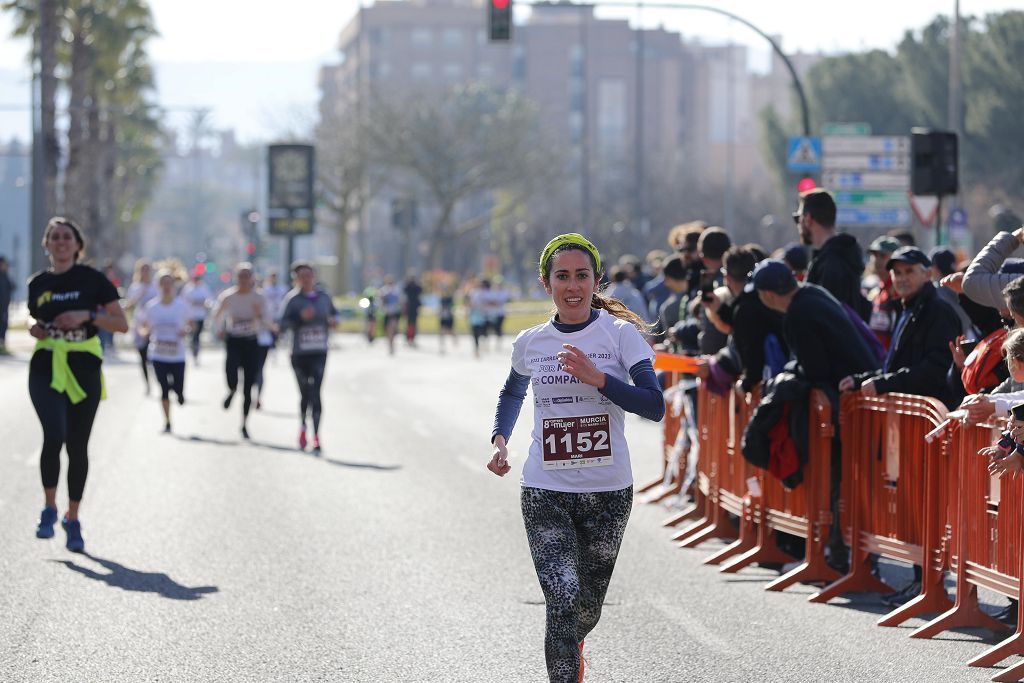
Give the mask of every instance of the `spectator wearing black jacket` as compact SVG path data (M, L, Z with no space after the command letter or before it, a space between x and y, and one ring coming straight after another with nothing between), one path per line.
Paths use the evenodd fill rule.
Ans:
M730 343L735 350L741 364L739 381L742 391L749 393L763 379L766 362L765 343L770 335L775 335L780 345L782 354L788 356L788 349L784 346L783 315L767 308L754 291L745 291L745 286L758 261L764 259L749 246L732 246L724 256L725 285L734 297L731 305L717 306L717 298L705 304L723 324L731 328Z
M874 354L849 317L844 307L826 290L814 284L798 284L790 267L780 260L766 260L757 265L747 289L757 292L761 302L768 308L784 315L783 326L784 337L791 356L796 361L796 375L818 387L834 391L841 379L849 375L875 370L878 366Z
M931 262L921 250L915 247L903 247L894 252L886 266L892 276L893 286L899 299L896 325L891 346L881 371L853 373L839 383L840 392L859 389L867 396L896 392L935 397L950 408L954 408L954 398L945 380L946 374L952 362L951 344L961 333L960 321L951 307L939 298L930 280L929 270Z
M822 286L839 301L848 305L867 323L871 314L871 306L861 291L861 283L865 265L863 252L855 237L849 234L836 232L836 205L831 194L821 187L803 194L797 211L793 214L802 242L812 247L812 256L807 273L806 282Z

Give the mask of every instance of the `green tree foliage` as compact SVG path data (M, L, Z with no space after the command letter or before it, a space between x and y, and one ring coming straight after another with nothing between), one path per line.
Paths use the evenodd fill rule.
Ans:
M952 30L950 18L939 16L919 31L908 31L892 54L881 50L829 57L816 64L807 75L806 84L815 131L828 121L866 121L876 134L907 134L914 125L946 129L949 73L949 48ZM993 199L1017 197L1024 182L1024 167L1018 162L1024 155L1024 138L1020 125L1020 103L1024 101L1024 11L1010 11L979 18L962 19L962 73L964 134L960 142L962 171L970 186L983 187L987 197ZM784 122L771 110L761 115L762 145L780 179L785 179L785 137L799 134L796 121Z

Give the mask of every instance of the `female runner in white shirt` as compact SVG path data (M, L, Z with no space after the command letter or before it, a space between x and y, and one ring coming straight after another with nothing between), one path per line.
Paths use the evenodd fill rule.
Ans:
M653 351L643 336L644 322L617 300L604 298L598 291L602 262L597 248L581 235L571 233L555 237L542 252L539 265L541 281L556 307L553 319L521 333L513 343L512 370L500 395L492 437L493 453L487 469L502 477L510 471L506 446L529 386L533 388L535 418L528 458L523 465L521 505L531 552L546 603L545 657L550 681L564 683L583 680L583 639L596 626L632 505L632 472L623 428L626 410L658 422L664 416L664 400L652 367Z

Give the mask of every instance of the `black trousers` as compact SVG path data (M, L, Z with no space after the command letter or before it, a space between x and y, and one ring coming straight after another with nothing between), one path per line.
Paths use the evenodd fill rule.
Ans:
M102 385L101 373L98 364L95 369L88 371L76 368L76 379L88 396L78 404L72 404L66 394L57 392L50 387L51 373L32 370L29 375L29 394L43 431L43 442L40 460L40 470L43 488L52 489L58 486L60 475L60 455L62 447L66 447L69 462L67 480L69 499L75 502L81 502L89 469L88 444L101 395Z
M307 413L311 413L313 423L314 433L318 434L322 410L321 395L321 388L324 376L327 359L327 353L321 354L293 355L291 361L300 392L300 407L302 420L304 426Z
M161 396L162 400L169 400L172 389L179 397L183 397L183 392L185 372L185 361L175 362L168 362L153 360L152 365L158 382L161 388Z
M252 399L252 389L259 371L259 346L255 337L236 337L228 336L226 340L226 378L228 387L231 393L235 393L238 385L238 377L240 369L243 377L243 416L247 417L250 411Z

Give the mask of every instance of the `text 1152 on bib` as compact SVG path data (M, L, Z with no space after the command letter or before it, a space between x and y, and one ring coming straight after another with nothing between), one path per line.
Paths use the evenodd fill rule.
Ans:
M610 423L608 414L547 418L542 419L542 444L544 456L543 470L565 469L610 466L613 462L610 435Z

